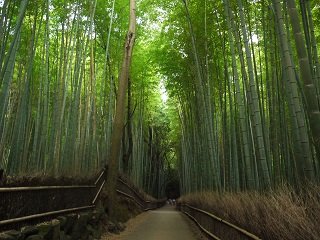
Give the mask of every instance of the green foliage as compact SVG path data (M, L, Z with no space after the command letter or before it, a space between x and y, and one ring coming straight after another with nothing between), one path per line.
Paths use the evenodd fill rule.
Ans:
M125 126L126 130L122 140L122 156L129 155L129 174L136 183L151 193L160 196L164 194L164 183L168 180L170 169L178 168L182 192L210 189L222 191L256 188L266 185L276 186L282 182L297 184L302 181L304 173L303 164L308 158L316 175L314 181L320 180L319 150L312 144L317 141L309 130L311 122L307 114L309 109L305 105L305 95L295 42L286 4L281 2L281 12L284 17L283 27L288 37L289 53L295 73L289 80L283 60L283 43L278 32L282 25L277 20L273 4L265 1L194 1L147 0L137 2L137 37L130 76L131 84L130 105ZM29 1L25 12L23 8L25 1L6 0L0 6L0 88L2 97L0 127L0 166L11 175L45 172L53 175L68 174L74 175L91 173L106 164L109 154L112 125L123 47L129 16L128 0L117 0L113 10L113 1L100 0L92 1L65 0ZM301 1L306 3L298 6L300 26L304 31L304 39L308 52L314 87L318 98L320 90L320 69L318 52L320 37L320 7L317 2ZM270 173L271 183L261 177L266 172ZM244 6L243 16L239 15L240 3ZM19 18L23 22L19 29ZM245 41L245 33L249 39Z

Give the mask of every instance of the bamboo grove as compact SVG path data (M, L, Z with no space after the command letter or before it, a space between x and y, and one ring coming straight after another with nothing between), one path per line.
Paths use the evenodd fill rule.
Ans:
M316 1L304 0L185 0L137 1L136 13L137 17L136 40L126 95L124 125L120 149L119 170L131 177L138 185L156 196L161 196L164 192L166 183L179 176L182 193L204 190L227 191L254 190L268 190L285 183L298 187L308 182L318 182L320 175L320 114L319 110L320 88L320 67L318 50L320 39L320 5ZM91 175L106 165L110 156L111 141L123 52L123 45L129 21L129 0L48 0L44 1L24 0L19 1L3 0L0 5L0 166L9 175L47 174L56 176L71 175ZM166 100L164 86L169 96Z
M181 125L179 141L176 145L182 182L182 189L184 193L201 190L234 191L245 190L265 190L286 183L298 186L307 182L317 182L319 178L319 148L320 120L319 110L320 70L318 50L319 36L318 20L320 7L316 1L275 0L265 1L237 0L209 1L211 0L193 1L182 0L178 2L168 4L168 17L165 21L161 38L162 48L160 52L164 57L159 60L159 69L168 77L167 88L177 103Z
M0 2L0 87L0 168L5 170L7 175L26 175L41 174L57 176L87 176L101 170L108 162L113 121L122 53L122 47L126 32L129 11L127 1L105 0L89 0L85 1L73 0L49 0L43 1L25 0L19 1L5 0ZM164 191L163 186L161 191L156 188L164 178L165 154L160 148L159 139L163 131L160 122L152 121L155 114L150 107L160 101L156 93L160 85L156 81L150 82L145 74L140 73L136 70L131 75L126 107L125 131L122 138L120 162L119 168L131 176L137 184L156 194ZM144 59L138 57L134 64L136 69L146 71ZM149 181L153 175L157 176L153 181Z

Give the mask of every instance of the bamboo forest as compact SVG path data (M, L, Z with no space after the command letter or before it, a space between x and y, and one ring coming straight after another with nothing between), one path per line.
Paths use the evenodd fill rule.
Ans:
M109 214L113 215L112 206L117 200L114 196L118 172L123 174L139 188L158 199L165 197L171 192L171 197L204 205L203 200L216 206L223 216L236 207L230 204L218 205L223 201L239 201L250 216L250 211L263 212L260 207L250 207L251 196L266 207L286 206L285 202L280 203L275 200L284 195L302 207L314 226L300 224L302 229L307 226L311 235L295 230L297 239L318 239L320 232L313 232L320 220L320 54L320 2L315 0L77 0L0 0L0 169L4 179L39 176L82 178L93 176L106 166L108 173L106 186L109 196ZM263 237L262 229L246 227ZM280 235L271 239L291 239ZM309 209L311 197L314 205Z

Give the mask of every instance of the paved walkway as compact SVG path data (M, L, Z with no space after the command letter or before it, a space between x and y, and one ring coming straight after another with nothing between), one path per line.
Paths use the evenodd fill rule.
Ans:
M194 240L201 239L194 226L191 224L189 219L181 213L177 211L171 205L167 205L162 208L157 210L147 212L141 220L137 221L136 226L130 227L114 239L125 240Z

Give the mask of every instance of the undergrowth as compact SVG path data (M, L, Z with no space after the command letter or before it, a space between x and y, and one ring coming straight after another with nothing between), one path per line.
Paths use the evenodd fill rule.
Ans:
M257 192L251 192L229 193L220 194L212 192L203 192L186 195L179 199L179 203L186 203L195 207L205 210L246 230L264 239L273 239L271 240L282 239L320 239L320 230L319 226L320 220L320 186L310 185L301 193L296 193L291 187L284 186L274 191L262 194Z

